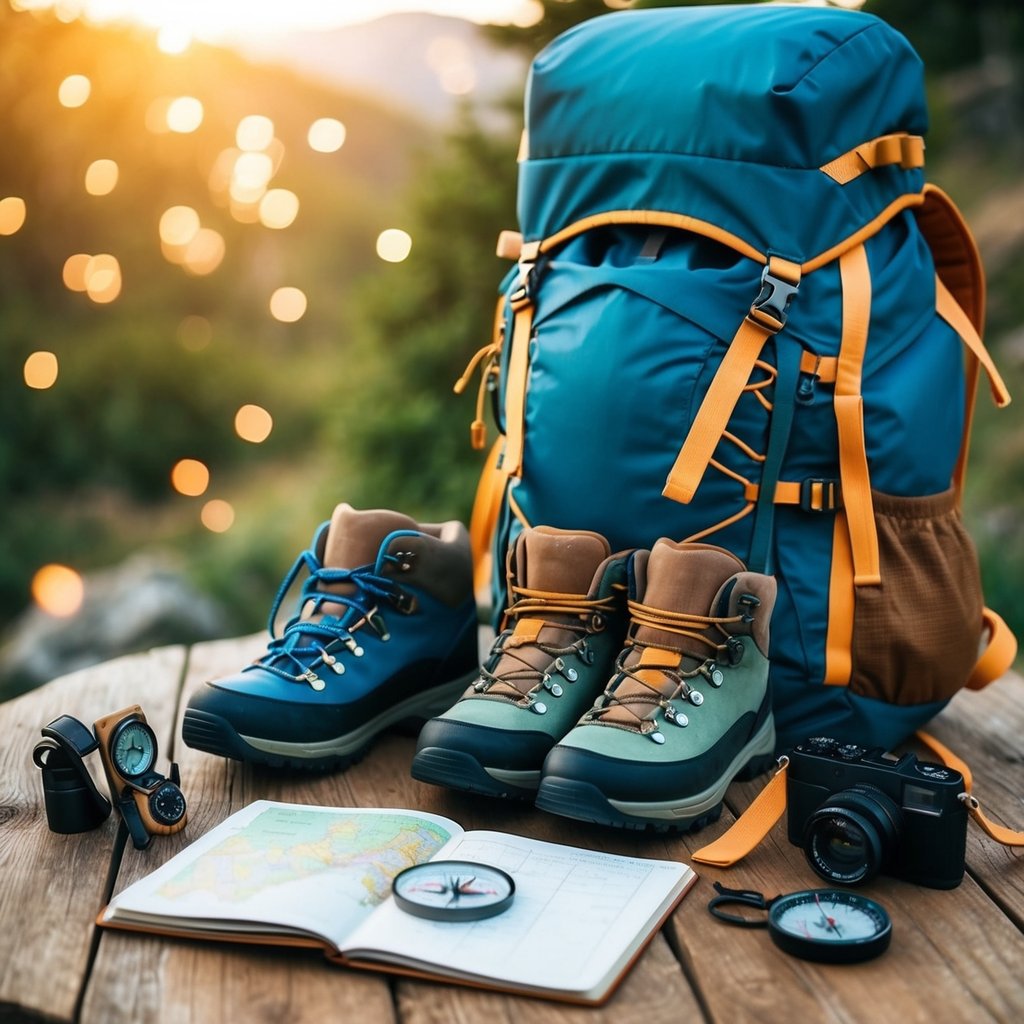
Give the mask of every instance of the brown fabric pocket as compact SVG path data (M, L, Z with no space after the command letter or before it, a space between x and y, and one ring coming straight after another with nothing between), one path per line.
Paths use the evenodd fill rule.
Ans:
M964 686L977 659L982 626L983 602L977 554L961 520L954 490L918 499L873 493L882 582L880 586L856 587L850 688L858 694L901 706L948 699Z

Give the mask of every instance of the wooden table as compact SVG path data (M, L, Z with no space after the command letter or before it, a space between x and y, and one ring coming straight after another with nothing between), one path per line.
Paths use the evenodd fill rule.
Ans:
M877 880L865 890L888 907L894 923L893 947L880 960L850 967L818 966L788 957L775 948L764 931L729 928L708 916L712 881L772 894L820 885L779 824L759 850L730 871L701 868L699 881L605 1007L590 1009L334 968L313 951L278 951L102 931L92 923L108 896L151 870L230 813L259 798L338 805L419 808L449 815L468 827L496 828L619 853L688 859L691 853L721 832L760 790L761 781L731 787L723 820L694 837L665 839L579 825L535 810L451 793L414 781L407 773L414 741L406 736L384 735L361 763L345 772L313 777L260 770L191 750L180 742L180 719L186 696L206 678L235 670L263 649L262 637L156 650L74 673L0 707L0 1020L116 1022L393 1022L612 1022L616 1024L700 1021L969 1022L1024 1021L1024 857L995 844L970 825L967 876L954 892L928 890L888 879ZM116 827L114 816L94 832L66 837L49 832L42 807L40 778L30 756L41 726L63 712L87 722L137 701L162 740L161 767L170 756L179 762L191 815L186 831L138 853L129 844L119 864L111 863ZM934 733L968 759L976 774L975 791L993 818L1024 828L1024 679L1011 675L980 694L961 693L935 723Z

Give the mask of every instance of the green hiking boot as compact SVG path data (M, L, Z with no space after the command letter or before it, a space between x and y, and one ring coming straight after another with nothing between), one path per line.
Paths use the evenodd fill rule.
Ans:
M523 530L510 553L508 567L510 603L502 629L481 669L479 677L450 710L426 723L420 734L411 772L414 778L442 786L494 796L533 800L546 755L602 690L624 638L626 626L626 571L628 552L611 556L607 540L595 533L565 531L540 527Z
M768 680L769 623L777 591L774 578L748 571L735 556L715 546L659 540L650 552L636 552L631 563L630 634L605 691L546 758L536 806L563 816L624 828L689 831L718 819L727 785L736 777L750 777L772 765L775 737Z

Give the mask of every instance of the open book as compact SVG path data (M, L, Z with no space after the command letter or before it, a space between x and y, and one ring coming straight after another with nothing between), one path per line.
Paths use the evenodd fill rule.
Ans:
M152 873L115 896L97 919L101 925L192 937L324 947L329 958L344 964L579 1002L602 1003L696 878L689 866L675 862L616 856L496 832L466 831L449 819L423 812L381 809L345 809L258 801L231 816ZM456 859L498 866L514 878L516 892L510 909L485 920L456 922L427 920L400 909L391 897L392 878L411 864Z

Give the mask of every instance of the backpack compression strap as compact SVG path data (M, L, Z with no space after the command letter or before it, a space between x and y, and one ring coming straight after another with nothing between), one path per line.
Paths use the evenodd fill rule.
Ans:
M802 270L797 263L770 255L763 272L761 290L732 340L718 370L707 391L685 441L668 476L662 495L687 504L693 497L744 388L748 382L765 343L785 326L788 306L799 287Z

